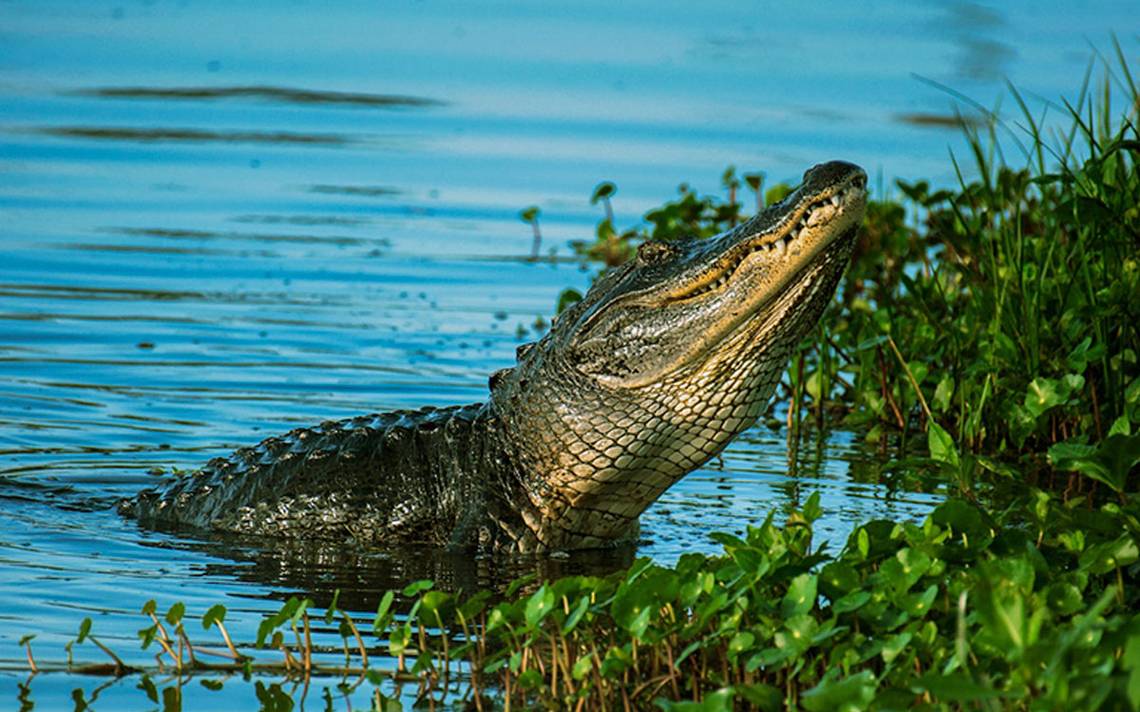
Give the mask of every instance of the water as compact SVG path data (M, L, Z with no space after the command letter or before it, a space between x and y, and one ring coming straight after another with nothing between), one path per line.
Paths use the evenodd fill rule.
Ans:
M615 180L617 223L631 224L685 181L712 193L726 164L791 182L812 163L839 157L864 164L880 189L897 176L951 182L948 148L963 149L957 134L937 121L953 112L949 97L913 75L935 80L993 107L1007 76L1028 96L1054 98L1077 87L1093 45L1108 47L1108 31L1132 9L1130 1L1041 8L1037 3L819 3L803 6L667 2L543 4L343 3L0 2L0 616L0 695L12 706L25 675L20 636L33 632L39 658L58 661L83 616L93 616L97 635L121 653L134 651L143 601L185 602L193 613L226 602L236 637L250 640L262 613L294 593L326 600L339 587L345 608L367 613L385 589L427 576L450 586L494 585L523 569L549 574L624 560L498 564L424 551L360 552L182 539L138 528L108 510L112 501L156 480L151 469L186 468L288 428L371 411L483 400L488 373L507 364L564 287L585 288L590 277L569 259L527 264L531 238L517 211L538 204L545 250L569 258L568 239L589 237L600 214L586 199L599 180ZM872 517L918 518L936 498L919 493L893 493L860 473L858 436L843 432L789 455L785 432L759 427L738 438L720 460L686 478L645 515L640 554L668 563L685 551L714 551L710 531L737 531L820 490L826 511L819 535L839 547L853 523ZM134 683L46 674L31 684L36 709L72 709L74 688L108 709L150 706ZM253 685L232 681L220 693L188 685L185 705L256 705ZM87 644L76 657L99 660Z

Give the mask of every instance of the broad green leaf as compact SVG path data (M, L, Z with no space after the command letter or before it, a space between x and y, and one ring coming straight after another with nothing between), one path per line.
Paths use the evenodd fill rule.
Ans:
M589 598L584 596L578 600L578 602L567 617L562 629L563 636L569 634L579 623L589 607Z
M868 603L872 597L869 592L860 590L851 592L834 602L832 608L835 613L840 614L850 612L859 609Z
M571 674L574 679L579 681L585 678L593 668L593 654L580 656L575 662L571 670Z
M554 609L555 599L553 593L548 586L544 584L528 598L525 610L525 617L526 623L529 628L534 628L540 625L544 618Z
M954 381L949 375L945 375L939 382L930 403L932 410L938 413L943 413L949 408L954 389Z
M426 580L419 580L411 583L404 588L402 593L406 597L410 598L417 595L423 591L431 589L434 585L433 581L424 579Z
M961 672L942 674L935 672L929 672L914 681L911 688L916 694L927 692L934 696L937 701L945 703L964 702L971 702L995 698L1000 696L999 692L983 685L977 683Z
M817 577L813 574L806 573L795 577L791 582L781 604L781 614L786 618L807 613L814 607L817 596Z
M868 709L875 696L877 682L873 673L867 669L859 673L841 679L825 676L818 685L802 694L801 703L803 707L811 712L855 712Z
M216 604L209 609L202 617L201 621L203 629L207 630L214 625L218 623L223 623L226 615L226 609L224 605L220 604Z
M946 464L955 468L959 467L959 456L954 442L950 434L937 423L931 420L928 425L928 445L932 459Z
M181 620L185 612L185 605L181 602L175 602L168 610L165 616L167 622L172 625L177 625Z
M903 651L913 638L912 634L908 632L905 632L892 636L884 642L881 653L884 662L888 664L892 663L897 656Z

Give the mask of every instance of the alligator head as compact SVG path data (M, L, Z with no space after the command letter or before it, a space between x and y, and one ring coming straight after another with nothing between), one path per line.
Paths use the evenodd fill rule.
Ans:
M541 342L520 347L518 365L492 378L492 407L520 464L522 502L514 502L523 526L505 527L520 551L604 546L636 535L638 515L673 483L721 451L732 438L753 424L766 405L793 348L816 323L831 298L848 261L866 203L866 174L857 165L832 161L807 170L800 188L733 230L710 239L641 244L635 259L601 277L580 302L562 314Z

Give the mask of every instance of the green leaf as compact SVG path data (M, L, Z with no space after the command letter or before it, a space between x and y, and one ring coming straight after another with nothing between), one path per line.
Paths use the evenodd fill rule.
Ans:
M1059 581L1052 584L1045 589L1046 602L1049 609L1054 613L1061 616L1072 615L1081 609L1083 605L1083 597L1079 589L1070 582Z
M583 596L571 611L562 627L563 636L569 634L579 623L589 607L589 597Z
M86 617L81 621L76 639L76 643L83 643L88 636L92 625L92 620L90 617Z
M833 603L832 609L835 613L840 614L850 612L859 609L868 603L872 597L870 592L860 590L854 591L840 598Z
M519 212L519 217L523 222L532 223L536 220L541 211L537 206L531 206Z
M755 635L749 631L739 631L732 636L727 646L728 657L733 662L741 653L746 652L751 649L755 641Z
M514 597L518 590L536 580L537 576L533 573L529 573L518 577L509 584L504 594L505 598L510 599Z
M931 584L922 592L904 596L900 602L900 608L913 617L918 618L924 617L930 609L937 596L939 590L937 585Z
M593 668L594 657L592 653L587 655L583 655L576 660L571 670L571 675L575 680L580 681L586 677L590 673Z
M801 700L803 708L812 712L853 712L867 709L873 701L878 684L872 671L865 670L859 673L837 680L835 676L827 675L813 688L803 693Z
M418 616L419 620L428 625L443 625L445 615L450 615L451 605L453 601L452 595L442 591L431 590L422 594Z
M781 201L792 192L792 187L784 183L778 183L769 188L765 194L764 201L767 206Z
M700 702L694 702L685 700L679 701L670 701L666 699L659 699L655 702L659 708L667 712L732 712L735 693L734 688L726 687L710 693L706 693Z
M168 610L165 616L165 620L171 625L175 625L179 624L185 613L185 605L181 602L175 602Z
M1036 378L1028 385L1024 403L1024 407L1034 418L1038 418L1052 408L1066 403L1073 393L1084 387L1084 377L1076 374L1069 374L1060 379Z
M837 599L860 586L860 578L853 567L846 563L838 561L832 561L821 568L819 576L819 587L821 592L833 600Z
M384 595L378 605L377 612L373 624L373 630L376 636L382 636L391 621L390 613L390 609L394 599L394 592L389 589Z
M892 663L899 654L903 651L913 638L912 634L908 632L904 632L893 636L885 641L880 653L884 662L888 664Z
M340 593L340 588L335 589L333 598L329 606L327 607L324 618L326 624L331 624L335 617L337 610Z
M937 423L931 420L928 425L928 445L932 459L946 464L955 468L959 468L959 455L953 439L948 432Z
M525 610L525 618L528 628L535 628L539 626L543 620L554 608L555 599L553 593L545 583L533 594L528 598Z
M1096 574L1104 574L1119 568L1131 565L1140 559L1140 551L1134 538L1129 534L1125 534L1112 541L1104 542L1089 547L1080 555L1078 563L1080 569Z
M945 375L939 382L930 403L932 410L939 413L946 411L949 407L951 398L954 390L954 381L949 375Z
M159 699L158 689L149 675L144 675L140 680L137 689L141 689L147 697L152 703L158 703Z
M869 555L870 549L870 544L869 535L865 527L860 527L856 536L857 548L862 558L866 559Z
M410 598L415 596L423 591L430 590L434 585L434 581L425 579L423 580L418 580L407 585L402 592L404 596Z
M528 690L535 689L543 684L543 678L541 673L537 669L531 668L518 675L517 683L521 689Z
M813 574L806 573L795 577L791 582L781 604L781 613L783 617L788 618L809 612L814 606L817 598L817 577Z
M999 697L999 692L975 682L963 673L957 672L946 674L935 672L928 672L916 680L910 689L917 694L927 692L934 696L937 700L944 703L959 702L971 702Z
M1130 704L1134 710L1140 708L1140 635L1132 634L1127 640L1121 662L1124 669L1129 671L1126 689Z
M764 712L777 712L783 709L783 703L784 697L782 691L770 685L762 683L747 685L736 685L735 689L738 695L750 704Z
M1098 447L1070 441L1056 443L1048 449L1048 458L1051 464L1058 469L1076 471L1105 484L1118 493L1125 491L1128 476L1133 467L1140 463L1140 432L1134 435L1118 434L1110 435Z
M815 490L809 497L802 508L802 513L805 519L810 523L815 521L821 517L823 512L820 502L821 497L819 492Z
M556 308L556 314L560 314L573 305L581 301L583 297L579 291L571 288L563 289L559 295Z
M601 200L607 199L616 193L616 185L610 181L603 181L597 185L594 189L590 199L590 204L595 204Z
M223 623L226 615L226 607L220 603L213 606L203 615L201 620L203 629L207 630L216 623Z
M389 634L389 651L391 655L396 656L402 655L407 649L412 637L412 632L411 625L406 622L404 624L396 626Z
M930 556L916 549L906 548L898 551L894 557L884 561L879 572L898 594L909 590L930 568L933 562Z

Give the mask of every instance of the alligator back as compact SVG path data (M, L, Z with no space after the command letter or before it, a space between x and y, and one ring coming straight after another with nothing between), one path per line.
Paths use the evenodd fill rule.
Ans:
M479 404L368 415L339 421L328 421L315 428L300 428L208 462L203 469L121 503L120 510L136 517L143 525L206 530L221 530L265 536L337 538L369 544L390 541L421 541L439 544L450 543L471 512L485 511L483 487L477 475L493 441L485 406Z

